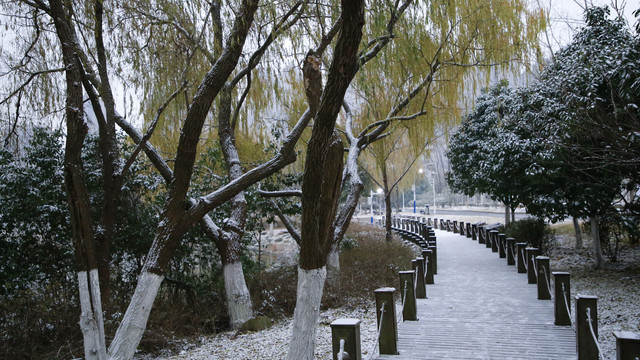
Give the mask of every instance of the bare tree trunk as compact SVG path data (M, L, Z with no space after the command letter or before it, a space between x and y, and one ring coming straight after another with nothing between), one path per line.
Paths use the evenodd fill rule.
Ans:
M505 226L508 226L510 222L511 218L510 213L510 208L509 206L505 204Z
M63 59L65 65L66 95L65 113L66 117L66 136L64 162L65 187L70 213L73 245L78 269L78 285L81 310L80 327L83 335L85 358L91 360L106 359L106 350L98 267L88 192L82 174L83 164L81 156L84 142L88 129L84 118L82 80L82 69L74 47L77 41L73 28L67 20L71 9L66 9L61 1L51 0L50 5L50 14L56 28L56 33L61 44Z
M577 249L581 249L583 245L583 242L582 233L578 219L579 218L573 217L573 222L575 233L576 240L575 247Z
M382 167L381 172L382 170L384 196L385 210L385 238L387 242L392 242L391 218L392 214L391 211L391 204L390 197L388 176L386 166L386 162L382 162Z
M327 272L326 279L326 283L334 287L340 287L340 268L339 245L335 244L332 248L328 255L327 259L326 272Z
M170 184L168 197L152 244L148 254L131 301L109 349L109 356L115 359L132 359L146 327L149 315L167 266L184 233L204 217L209 211L218 206L218 202L229 198L220 198L216 201L212 200L219 193L215 192L203 197L194 205L189 207L188 193L194 167L198 145L203 125L213 102L236 66L258 7L258 0L243 0L234 20L234 25L224 51L204 77L188 110L183 125L175 158L174 175ZM233 196L252 184L241 185L235 180L221 189L228 189L233 184L239 186Z
M329 144L329 148L319 146L318 141L314 145L313 136L309 146L307 159L316 156L323 160L317 162L308 160L304 176L302 202L303 206L302 219L302 236L300 250L300 259L298 275L297 298L292 331L292 337L287 358L291 360L310 360L314 358L316 324L326 276L326 266L328 254L331 250L334 232L333 223L339 198L342 172L342 161L343 145L338 134L334 133L332 137L324 142Z
M319 66L321 62L317 55L311 52L307 55L303 69L305 81L305 90L310 109L315 115L311 136L308 146L302 188L302 219L299 268L296 308L294 314L292 333L287 359L292 360L310 360L314 359L315 337L319 308L326 276L326 268L327 256L333 245L335 227L334 222L341 189L344 147L340 136L335 129L336 120L344 99L346 91L357 70L358 51L364 23L364 0L341 0L342 21L340 31L334 50L334 57L330 67L325 88L322 88L322 79Z
M599 221L598 216L596 215L590 217L591 227L591 234L593 245L593 252L595 263L596 268L600 268L603 262L603 258L601 246L600 242Z
M245 228L247 213L247 203L244 191L240 191L231 201L231 214L224 227L222 238L216 243L222 259L227 309L230 320L230 324L233 329L237 329L253 316L253 312L251 298L245 280L241 262L242 248L241 244ZM231 88L225 85L220 94L219 127L219 142L228 170L228 176L231 181L238 179L244 174L236 145L234 130L231 120Z

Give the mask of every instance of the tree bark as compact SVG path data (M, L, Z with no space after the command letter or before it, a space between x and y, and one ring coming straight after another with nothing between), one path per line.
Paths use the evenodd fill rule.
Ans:
M573 217L572 216L575 233L576 240L575 247L577 249L581 249L583 245L582 233L578 219L579 218Z
M225 284L226 303L231 327L237 329L252 317L253 313L250 295L245 280L241 262L242 248L241 244L244 233L247 215L247 202L243 190L233 197L230 204L231 213L224 226L223 236L217 244L223 265ZM226 163L228 176L231 181L239 179L244 173L236 146L234 132L231 122L231 106L232 88L225 86L220 93L219 128L218 132L220 147Z
M332 248L328 255L326 268L327 272L327 276L326 283L336 288L340 287L340 268L339 245L335 244Z
M225 295L227 306L227 312L230 318L230 324L232 329L238 329L253 316L252 304L249 291L246 284L241 262L240 261L232 263L223 264L223 271L225 290Z
M392 213L389 188L389 182L386 165L386 161L383 161L382 166L383 189L385 208L385 238L387 242L391 242L392 238L391 219Z
M81 308L80 325L83 336L85 355L85 359L106 359L106 350L101 298L98 276L98 262L94 240L94 234L88 193L82 174L83 164L81 156L84 142L88 129L84 118L82 80L82 68L75 51L77 40L69 20L71 9L65 9L61 1L51 0L50 5L50 13L56 29L56 34L61 44L63 59L65 65L66 93L65 113L66 117L66 137L64 161L65 187L70 213L73 245L78 269L78 280L80 304Z
M326 269L323 267L318 269L306 270L298 268L298 280L296 306L294 312L294 320L292 330L292 336L287 357L288 360L310 360L314 359L316 331L320 304L322 297L324 284L326 276Z
M505 204L505 226L508 226L510 222L511 218L510 213L510 208L509 206Z
M109 348L108 355L110 360L128 360L132 359L143 335L151 310L164 276L152 273L147 270L143 270L138 279L137 285L130 303L112 342Z
M593 245L593 254L595 262L595 268L601 268L603 261L603 256L600 242L599 221L598 217L599 216L595 215L590 217L591 229L591 234Z
M155 238L146 258L144 266L131 301L109 350L109 356L115 359L132 359L146 326L148 317L166 268L184 233L192 226L203 218L213 204L202 199L192 207L188 198L188 191L191 180L198 145L203 124L213 102L236 66L258 7L258 0L244 0L236 15L233 28L230 33L225 49L200 84L187 113L181 133L176 154L174 173L169 189L167 201L160 219ZM233 196L244 189L240 188Z
M287 357L290 360L313 360L315 344L315 332L326 273L325 265L334 237L334 223L341 186L343 162L343 145L339 135L335 130L335 123L347 89L357 70L357 55L364 22L364 0L342 0L341 4L342 22L327 80L327 84L322 93L315 117L306 157L302 189L302 221L297 301L294 315L292 336ZM318 85L307 81L318 76L308 76L305 70L305 85L311 110L316 102ZM312 66L302 68L319 73L319 69Z

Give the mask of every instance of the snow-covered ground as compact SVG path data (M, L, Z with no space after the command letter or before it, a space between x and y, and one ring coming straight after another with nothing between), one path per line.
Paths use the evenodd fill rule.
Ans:
M199 339L199 345L191 343L185 345L178 355L167 357L159 357L155 360L170 360L183 359L204 360L217 359L258 360L285 359L288 348L288 341L291 337L292 319L287 319L277 323L270 328L262 331L243 334L237 334L233 332L224 332L211 337L206 337ZM315 359L330 359L332 355L331 333L330 322L340 318L356 318L360 320L361 338L363 359L370 359L372 354L377 354L377 347L374 351L375 339L377 334L374 303L354 308L347 308L331 309L321 312L317 333Z
M551 254L551 271L566 271L571 273L571 289L573 298L576 294L598 296L598 325L599 341L606 359L615 359L616 346L613 331L631 331L640 334L640 246L623 248L618 262L614 263L606 261L602 269L595 270L591 258L591 241L587 237L583 249L576 252L572 247L575 241L574 237L559 237L558 246Z

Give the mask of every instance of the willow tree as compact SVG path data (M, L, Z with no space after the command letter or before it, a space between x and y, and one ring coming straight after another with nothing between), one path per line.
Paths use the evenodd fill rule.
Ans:
M296 1L289 5L285 3L270 7L259 8L256 13L255 24L248 36L247 51L238 59L239 67L224 85L212 111L216 116L208 116L202 136L216 142L223 156L224 165L218 175L232 181L242 176L250 164L268 161L263 152L265 135L264 130L270 124L260 118L267 116L270 108L277 102L276 95L263 90L274 85L274 74L262 63L278 61L273 54L283 47L277 44L278 39L285 36L307 11L304 1ZM140 23L134 28L141 29L128 40L132 47L137 48L139 39L154 39L151 43L161 47L162 62L155 76L145 79L141 87L151 97L146 106L153 110L155 103L167 96L166 84L177 83L180 79L172 68L183 67L189 72L183 76L199 76L203 66L184 67L185 63L200 61L213 66L223 48L222 38L224 12L219 3L214 2L202 11L203 4L177 2L170 7L165 3L145 3L128 9L140 15ZM227 309L233 329L239 327L252 316L251 301L241 264L242 244L247 216L247 204L243 190L228 203L229 211L223 224L216 224L208 218L202 223L206 233L216 245L222 262ZM166 140L161 143L160 152L174 152L177 144L174 134L179 126L174 121L158 125L158 130L162 131ZM168 38L181 39L203 55L192 60L189 52L182 57L174 55L183 45L179 42L172 47L163 42ZM152 69L158 53L146 53L143 61L137 64L140 73ZM187 113L191 102L173 102L166 110L178 114ZM154 122L153 114L147 114L147 122ZM186 86L182 91L186 94L191 90Z
M392 217L391 195L400 185L407 184L406 180L408 175L413 171L418 172L418 162L430 141L426 141L421 148L417 148L408 142L407 129L403 128L401 129L391 129L390 134L383 139L372 144L368 149L362 167L367 169L367 175L383 190L383 194L385 205L385 233L386 241L392 241L391 217Z
M421 102L416 102L409 107L418 117L408 122L404 120L401 128L406 134L404 141L414 151L408 158L415 158L425 146L433 144L435 129L442 129L446 133L448 128L456 124L460 116L460 108L466 105L466 94L475 91L476 84L483 81L495 66L503 70L511 66L526 66L531 54L537 53L537 35L546 23L541 9L527 9L524 1L492 1L488 2L466 1L453 3L433 1L413 13L416 22L427 24L423 27L413 27L399 33L394 42L395 46L371 64L367 71L385 75L377 77L362 75L363 81L356 82L359 92L363 98L376 99L364 102L362 117L367 121L391 110L402 95L422 85ZM399 142L397 135L384 140L372 148L372 161L377 169L373 172L385 191L385 198L389 198L393 183L389 184L389 162ZM386 215L390 221L390 211Z

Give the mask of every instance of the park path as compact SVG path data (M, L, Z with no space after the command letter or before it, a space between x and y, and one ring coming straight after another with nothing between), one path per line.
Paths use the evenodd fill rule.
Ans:
M379 359L399 360L414 359L576 359L575 334L570 326L554 326L553 300L537 300L537 285L527 284L526 274L518 274L515 266L510 266L484 245L458 234L436 230L438 246L438 270L434 285L427 285L427 299L418 299L417 308L419 321L406 321L398 325L398 343L399 355L381 355Z

